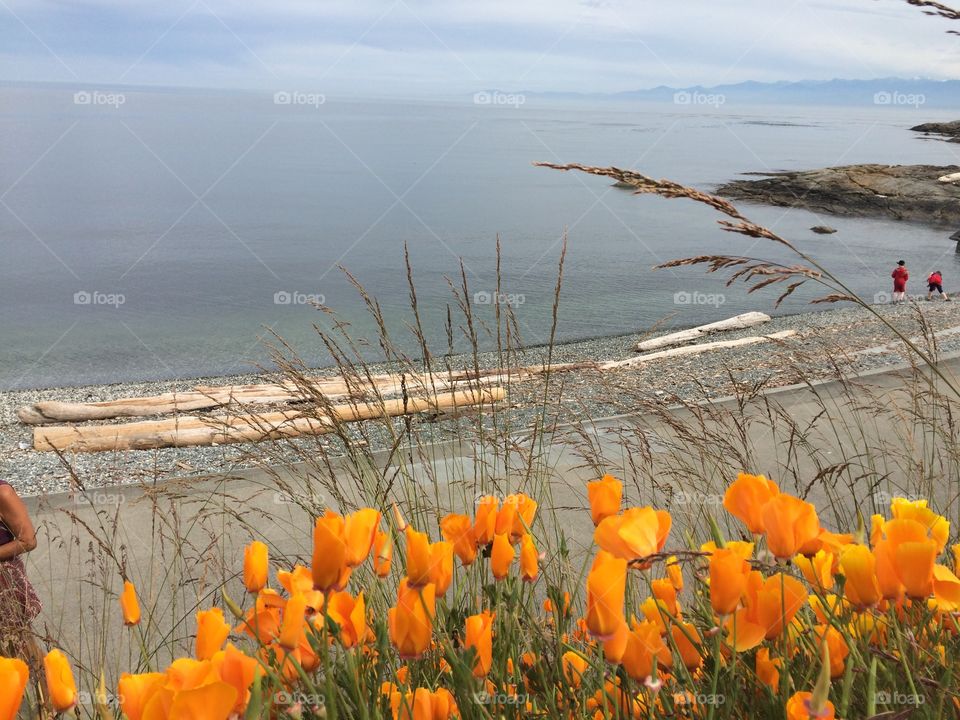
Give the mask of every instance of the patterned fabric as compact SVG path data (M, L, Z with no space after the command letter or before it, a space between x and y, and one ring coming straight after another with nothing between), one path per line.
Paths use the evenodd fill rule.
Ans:
M33 642L32 622L42 610L42 604L27 576L25 567L20 557L5 561L0 561L0 649L7 657L25 657L29 655L28 645Z
M36 671L38 654L32 623L42 610L42 604L27 576L26 569L22 557L18 556L11 559L0 562L0 654L9 657L20 657L30 664L32 673ZM0 545L13 541L16 536L0 518ZM0 485L9 485L6 481L0 480Z

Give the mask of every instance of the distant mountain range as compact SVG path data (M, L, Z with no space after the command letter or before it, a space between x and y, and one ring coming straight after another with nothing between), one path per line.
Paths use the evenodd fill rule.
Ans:
M683 105L766 104L870 105L898 107L960 108L960 80L939 81L923 79L884 78L869 80L834 79L827 81L786 81L765 83L752 81L708 87L698 86L678 88L665 86L615 93L574 93L485 91L489 95L499 94L517 97L564 100L585 100L667 102Z

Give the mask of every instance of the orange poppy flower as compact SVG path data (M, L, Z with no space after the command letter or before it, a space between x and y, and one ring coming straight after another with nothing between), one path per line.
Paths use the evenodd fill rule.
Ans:
M711 605L715 613L720 616L730 615L736 610L745 591L750 567L745 558L742 549L728 546L714 551L710 556L709 562L710 592Z
M401 657L405 659L419 657L429 648L432 637L432 624L435 613L435 587L430 583L420 588L413 588L404 578L399 585L397 605L388 611L388 624L391 641Z
M871 518L870 544L873 548L882 537L883 533L883 526L886 521L883 515L873 514Z
M463 566L469 566L475 561L477 554L477 543L474 537L474 531L469 517L461 514L447 514L440 522L440 526L444 539L452 543L454 551Z
M658 626L648 621L643 621L635 624L628 634L626 649L621 660L622 665L630 677L638 681L642 682L653 674L655 659L658 669L669 669L672 665L672 655L669 649L663 641Z
M75 707L78 701L78 694L74 676L66 655L60 649L53 649L46 654L43 663L49 702L55 711L61 713L70 711Z
M930 539L925 541L900 543L896 548L894 560L896 569L908 597L916 599L928 598L934 591L934 568L936 564L937 546L936 540Z
M27 664L18 658L0 657L0 709L0 720L15 720L18 714L27 683L29 679L29 670ZM136 717L130 720L138 720Z
M287 601L282 613L282 620L278 637L279 644L287 650L294 650L300 645L304 636L306 621L307 601L304 594L296 594Z
M893 519L883 523L880 537L875 545L876 573L881 592L885 598L896 601L905 593L912 598L927 598L933 591L933 569L937 553L937 542L927 536L927 530L920 522L910 519Z
M453 543L446 541L437 541L430 546L430 557L431 563L430 580L435 586L437 595L444 595L452 582L453 572Z
M839 554L843 547L854 542L854 535L847 533L833 533L821 527L819 532L816 538L810 541L800 548L799 553L804 556L811 557L821 550L831 553L834 558L834 565L833 569L834 573L838 570L838 564Z
M166 675L162 673L149 673L132 675L123 672L118 683L118 696L121 709L127 720L141 720L146 704L152 697L164 684L166 680Z
M345 522L341 516L328 509L324 515L316 519L313 534L313 554L311 566L314 588L325 593L335 589L340 591L345 585L345 576L348 577L347 554L347 545L345 535Z
M748 577L744 606L728 621L727 627L732 645L736 651L750 650L765 639L771 640L779 636L790 625L800 608L807 602L808 594L803 584L794 577L781 573L765 578L757 571L752 571Z
M630 629L625 620L621 620L619 624L611 635L602 641L604 656L607 662L614 664L619 664L626 650Z
M168 688L160 688L148 701L142 716L142 720L165 720L169 718L207 718L211 720L226 720L237 702L238 691L227 683L220 681L213 681L200 686L175 691Z
M675 618L680 615L680 610L677 601L677 591L670 579L662 578L660 579L655 579L651 581L651 592L656 599L662 602L669 615Z
M781 573L764 578L762 586L756 586L756 594L752 596L750 592L750 585L748 581L748 609L756 608L756 618L765 630L765 639L771 640L779 636L792 621L798 611L807 601L808 593L802 582L791 576Z
M493 496L483 496L477 502L477 506L474 527L474 532L475 542L478 546L482 545L486 545L492 542L495 534L498 514L499 500Z
M623 484L611 475L606 474L600 480L587 482L587 490L593 524L596 526L607 517L613 516L619 513L622 500Z
M254 607L248 610L242 622L237 625L237 632L243 632L257 640L261 644L266 645L273 641L279 633L280 627L281 608L285 605L286 601L275 592L269 589L265 589L257 597Z
M948 520L927 507L928 501L924 499L920 500L910 501L904 498L894 498L891 502L890 510L893 519L909 519L920 523L930 533L930 537L937 542L937 555L944 550L949 537L950 525Z
M777 692L779 681L779 670L782 665L782 659L778 658L771 659L768 648L764 647L757 650L755 669L760 682L770 688L773 692Z
M695 670L703 664L703 657L701 648L702 642L700 635L694 625L684 622L672 623L671 634L681 659L687 669L691 671Z
M937 608L942 611L951 612L960 611L960 580L947 566L938 564L934 566L933 577L933 591Z
M521 540L520 551L520 558L521 576L524 582L534 582L537 578L539 574L539 555L535 544L530 534L524 534Z
M762 517L768 550L779 559L790 558L797 554L805 544L815 539L819 535L820 527L815 507L811 504L790 495L781 493L770 499L763 507Z
M662 550L671 527L671 515L665 511L645 508L630 508L620 515L607 517L595 529L594 540L601 548L617 557L627 560L643 559Z
M516 552L506 533L497 533L494 538L490 559L490 565L493 576L497 580L501 580L507 577L511 565L515 557Z
M386 532L377 530L374 540L374 571L378 577L383 578L389 575L392 563L393 553L393 544L391 536Z
M811 693L807 692L797 692L787 701L786 708L786 716L787 720L834 720L835 716L835 710L833 704L827 700L824 706L821 710L815 710L812 706L813 697Z
M849 654L849 649L844 637L837 629L830 625L824 624L816 625L814 630L818 639L818 645L822 643L825 634L829 653L831 679L836 679L844 675L846 658Z
M130 626L139 624L141 617L141 611L137 596L135 587L131 581L124 581L124 587L119 599L124 623L125 625Z
M619 628L624 621L623 611L626 583L627 561L602 550L597 553L587 579L587 609L586 624L590 633L601 640L610 638Z
M841 550L840 561L840 568L845 577L844 590L845 598L860 609L870 608L876 605L882 597L876 574L876 559L873 552L864 545L850 545Z
M668 632L670 622L669 617L670 614L664 602L659 600L654 597L647 597L640 605L640 611L647 621L657 625L662 636Z
M282 570L277 572L277 579L281 586L286 590L289 595L301 594L305 594L313 590L314 587L312 574L310 569L298 564L289 571Z
M373 545L380 522L380 512L370 508L363 508L346 516L344 523L344 533L346 544L346 563L348 567L354 568L360 565L368 556Z
M408 525L405 532L406 544L406 567L408 584L412 587L421 587L431 582L432 562L431 547L429 539L426 533L417 531Z
M511 542L515 542L528 532L532 525L538 505L535 501L524 493L516 493L506 497L497 518L495 533L507 533L510 537Z
M331 595L327 603L327 615L339 628L339 638L341 645L345 648L352 648L365 641L367 634L366 609L363 591L355 598L347 592L336 592ZM324 620L318 616L315 621L315 625Z
M390 698L391 709L394 720L447 720L459 714L452 694L445 687L433 692L425 688L417 688L411 692L402 692L395 690L391 693Z
M237 690L237 699L233 709L234 712L241 713L245 710L250 696L250 688L258 674L262 674L263 670L256 658L247 655L235 647L232 643L228 643L224 651L219 652L213 659L212 663L214 670L221 680Z
M824 591L832 589L834 584L833 570L834 566L834 554L821 548L812 558L799 554L794 558L794 562L812 587L818 590Z
M473 648L475 652L473 671L474 677L486 677L492 667L492 631L495 615L487 610L479 614L473 615L466 619L465 636L465 648Z
M675 556L670 556L667 560L665 568L667 576L677 592L682 592L684 585L682 567L681 565Z
M217 607L204 611L200 611L196 613L197 629L195 647L195 655L198 660L209 660L216 652L220 650L230 633L231 626L225 621L223 611Z
M263 542L253 541L244 548L243 571L243 579L246 590L250 593L256 593L266 587L268 580L268 548Z
M582 681L582 677L589 665L588 661L579 653L572 651L566 651L561 657L561 666L564 677L571 688L576 689L580 687Z
M723 504L725 509L744 523L752 534L762 534L765 530L763 515L763 508L767 502L779 493L778 485L762 475L752 475L744 473L740 473L737 478L727 489L724 495Z

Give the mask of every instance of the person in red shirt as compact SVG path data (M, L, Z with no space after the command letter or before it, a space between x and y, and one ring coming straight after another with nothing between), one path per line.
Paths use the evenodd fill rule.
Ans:
M936 291L945 301L949 301L949 298L942 288L942 272L936 269L927 279L928 287L927 301L931 301L933 292Z
M904 260L899 260L896 267L891 275L894 281L893 296L893 302L903 302L906 298L906 285L909 275Z

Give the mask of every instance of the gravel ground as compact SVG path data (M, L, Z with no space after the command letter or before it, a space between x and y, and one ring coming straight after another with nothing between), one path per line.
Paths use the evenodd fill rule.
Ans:
M700 342L736 338L793 329L799 334L785 341L711 351L704 354L654 361L639 367L599 373L588 369L555 375L551 381L551 407L557 419L566 421L628 412L641 400L668 404L677 400L693 401L732 395L735 383L773 387L835 375L838 366L849 373L900 363L905 359L890 330L864 309L849 306L825 311L778 317L763 326L711 336ZM186 390L201 384L234 384L270 381L270 375L240 376L19 391L0 393L0 475L26 496L71 490L70 473L55 454L32 451L32 428L18 422L16 408L42 400L94 401ZM69 455L71 466L87 488L156 481L172 476L221 472L252 464L251 454L256 444ZM922 302L913 305L885 306L875 308L912 338L921 335L921 318L938 333L937 342L940 353L960 351L960 303ZM649 335L635 334L569 343L553 347L553 363L613 360L635 357L635 344ZM512 385L508 406L500 413L497 422L519 430L528 426L542 407L544 387L541 379ZM422 440L442 440L457 436L477 421L469 415L450 419L416 417L410 426ZM383 423L351 424L351 432L375 449L389 446L389 436ZM294 447L315 451L319 443L334 454L343 449L339 440L331 436L293 440L288 456L295 457ZM531 348L517 358L517 364L535 364L546 359L546 348ZM497 367L496 355L480 354L480 367ZM462 365L471 365L471 358L461 358ZM405 421L397 419L394 426L401 429ZM330 369L316 374L334 374Z

